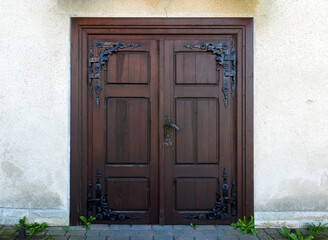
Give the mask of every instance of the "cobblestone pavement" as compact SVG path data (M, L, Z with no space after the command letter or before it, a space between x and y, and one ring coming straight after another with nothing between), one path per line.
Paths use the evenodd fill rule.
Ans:
M255 236L248 234L244 235L235 230L230 226L201 225L194 230L193 228L187 225L167 225L163 226L155 225L106 225L99 224L95 225L91 225L90 229L86 230L80 226L71 226L68 230L64 230L60 227L49 227L42 233L26 239L31 239L66 240L137 240L259 240L281 240L286 239L279 234L279 229L259 229L259 234ZM13 229L13 227L7 226L0 226L0 240L13 240L18 239L18 236ZM314 239L324 239L328 240L328 232ZM307 237L309 233L306 229L301 229L301 233Z

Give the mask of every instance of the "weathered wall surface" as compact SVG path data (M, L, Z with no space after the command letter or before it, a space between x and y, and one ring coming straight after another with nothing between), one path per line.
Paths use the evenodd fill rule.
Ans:
M69 124L70 102L70 16L103 17L254 17L255 25L254 79L255 83L255 215L257 223L263 226L288 224L296 226L317 217L328 219L328 130L327 126L328 110L326 103L328 99L328 46L326 42L328 38L328 2L324 0L258 0L142 0L138 1L130 0L35 0L29 1L5 0L0 2L0 79L1 83L0 102L0 223L12 224L25 215L32 220L45 221L54 225L63 225L68 223L69 202Z

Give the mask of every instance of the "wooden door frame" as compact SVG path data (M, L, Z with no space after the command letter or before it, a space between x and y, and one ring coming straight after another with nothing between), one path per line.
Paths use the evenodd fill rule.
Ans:
M243 68L242 79L238 81L242 86L242 92L241 109L237 110L243 114L237 116L237 122L242 134L237 136L242 145L238 146L237 150L241 156L238 169L242 170L238 175L242 177L243 216L254 215L253 156L253 38L253 18L71 18L71 134L70 179L70 225L79 225L78 217L82 215L86 216L87 181L85 177L87 173L87 148L88 144L87 133L87 110L82 106L87 106L87 100L88 94L86 80L87 82L87 43L88 35L106 34L113 34L117 33L131 35L145 34L160 35L168 39L171 34L191 34L227 34L235 35L242 43L242 58ZM160 214L163 209L163 199L164 190L162 186L159 190L160 198ZM159 167L164 166L164 155L163 148L160 148ZM160 113L163 108L163 95L160 94ZM164 175L161 174L159 181L163 181ZM162 129L160 128L159 136L163 135ZM164 117L160 115L160 121ZM163 223L163 219L160 219L160 223ZM160 85L160 89L164 86Z

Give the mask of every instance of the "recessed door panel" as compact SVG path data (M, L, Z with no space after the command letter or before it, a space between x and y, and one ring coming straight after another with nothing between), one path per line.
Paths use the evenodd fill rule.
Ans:
M177 178L176 181L176 210L183 211L194 211L207 209L211 209L215 205L216 199L212 193L216 191L218 186L216 178Z
M192 164L213 163L218 163L218 121L219 123L218 114L218 103L216 99L192 99L194 98L185 99L181 98L176 100L176 122L183 130L176 135L176 163L179 164L188 163Z
M117 84L123 84L121 83L130 84L147 84L149 80L149 59L150 57L148 53L142 52L141 53L137 52L119 52L121 53L114 54L111 58L110 62L110 66L111 71L108 71L108 83Z
M110 197L111 207L113 210L117 210L142 211L149 211L149 180L146 178L108 178L107 181L107 191Z
M150 121L149 114L149 99L141 98L108 98L107 101L107 157L107 163L120 164L147 164L149 160L149 131L150 127L149 125Z
M207 54L202 52L198 53L193 52L189 53L176 53L175 57L176 59L176 63L175 67L176 71L176 84L200 84L205 85L212 84L216 84L218 80L218 75L215 69L215 55L209 56Z

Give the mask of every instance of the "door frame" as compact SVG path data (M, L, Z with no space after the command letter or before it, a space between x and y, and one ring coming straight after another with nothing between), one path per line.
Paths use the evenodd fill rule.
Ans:
M87 39L89 35L105 33L112 34L118 32L129 35L147 34L160 35L167 35L178 34L186 28L194 34L204 34L204 32L210 34L214 31L233 35L242 42L242 79L238 81L242 86L242 94L241 105L237 112L243 113L237 116L238 125L240 128L241 135L237 135L238 142L242 142L242 146L238 146L237 149L241 156L239 169L242 171L238 175L242 177L243 186L241 186L243 199L242 204L242 215L247 216L254 215L254 204L253 143L253 113L254 109L253 104L253 18L71 18L71 97L70 168L70 225L79 225L79 216L86 216L87 186L86 176L87 172L87 148L88 144L87 133L87 109L82 106L87 106L87 100L88 94L86 80L87 82L87 61L88 57L87 46ZM161 183L159 186L159 215L163 217L164 205L164 187ZM164 166L164 149L160 147L159 160L159 167ZM159 110L163 109L163 96L160 92L159 99ZM159 175L159 181L163 182L164 174ZM163 135L163 131L160 127L159 137ZM163 223L164 219L159 218L159 223ZM160 114L159 121L163 118ZM159 72L161 76L161 70Z

